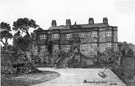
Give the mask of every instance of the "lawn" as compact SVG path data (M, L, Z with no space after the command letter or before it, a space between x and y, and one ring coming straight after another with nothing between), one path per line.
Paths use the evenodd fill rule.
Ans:
M17 75L10 75L6 76L2 75L1 78L1 86L28 86L40 83L45 82L51 80L60 76L60 74L56 72L48 71L44 71L42 72L30 74L19 75L15 76Z

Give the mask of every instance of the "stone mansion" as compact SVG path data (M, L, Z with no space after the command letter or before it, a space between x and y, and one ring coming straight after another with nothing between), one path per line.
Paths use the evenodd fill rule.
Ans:
M73 24L71 24L71 20L69 19L66 20L66 24L64 25L57 26L57 24L56 20L52 20L51 27L47 30L37 30L37 34L36 39L37 44L41 52L42 49L42 52L40 53L44 53L48 51L47 48L48 43L51 42L52 46L52 53L54 57L53 57L55 60L55 54L60 52L62 51L68 54L70 52L71 56L74 52L79 52L79 54L77 54L73 57L78 61L76 61L77 63L86 64L90 65L94 63L94 56L98 56L98 52L102 52L101 53L109 49L114 49L112 50L117 51L118 38L117 37L117 26L112 26L108 24L108 20L107 17L104 17L102 23L95 23L93 18L89 18L87 24L77 24L76 22ZM80 54L87 57L87 59L83 58L81 58ZM48 59L49 58L43 57L44 59ZM36 52L36 47L35 50Z

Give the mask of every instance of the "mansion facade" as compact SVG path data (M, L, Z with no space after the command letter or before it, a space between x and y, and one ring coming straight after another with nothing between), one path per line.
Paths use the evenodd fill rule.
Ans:
M94 23L94 19L93 18L89 18L87 24L77 24L75 21L75 24L71 24L71 20L69 19L66 20L66 24L64 25L57 26L57 24L56 20L52 20L51 27L47 30L39 30L38 29L36 38L37 44L40 48L41 50L42 48L42 53L46 52L48 48L47 47L47 46L50 42L52 45L52 53L54 54L58 53L62 51L68 54L70 52L75 53L73 52L78 52L82 55L92 59L86 59L84 63L87 63L88 65L93 64L93 60L94 56L98 56L98 52L104 53L103 52L109 49L114 49L112 50L117 51L118 38L117 37L117 26L111 26L108 24L108 20L107 17L104 17L102 23ZM81 56L77 56L76 54L75 58L80 62L81 58ZM55 59L55 55L53 58Z

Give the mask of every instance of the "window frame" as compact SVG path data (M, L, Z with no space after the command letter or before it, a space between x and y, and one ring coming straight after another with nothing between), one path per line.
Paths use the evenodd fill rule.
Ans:
M98 32L92 32L92 41L97 42L98 38Z
M66 37L68 40L72 38L72 34L71 33L67 33L69 34L66 34Z
M46 40L47 39L47 35L45 34L40 34L39 38L41 39L39 40Z
M53 35L53 39L55 40L60 38L60 34L56 33L54 34Z
M112 48L112 43L107 43L107 48Z
M112 37L112 31L107 31L106 33L106 37Z
M83 32L81 33L80 34L80 38L85 38L85 33Z

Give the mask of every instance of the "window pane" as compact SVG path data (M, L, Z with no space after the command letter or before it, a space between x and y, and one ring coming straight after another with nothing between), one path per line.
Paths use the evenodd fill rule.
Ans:
M59 34L53 34L53 38L55 39L59 39Z
M46 39L47 38L45 34L41 34L40 36L40 40Z
M112 32L111 31L107 31L109 32L106 32L107 37L111 37L112 36Z
M110 48L112 47L112 43L107 43L107 47Z
M80 33L80 37L84 38L85 36L85 34L84 33Z
M95 42L97 42L98 37L97 32L93 32L92 35L92 40Z
M68 34L66 35L67 39L70 39L72 35L70 34Z

